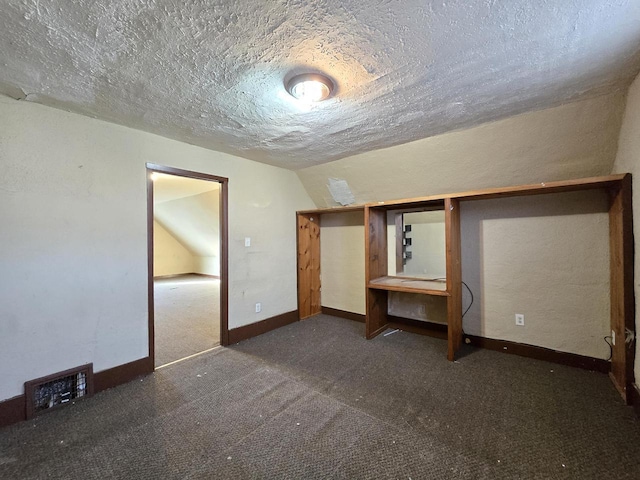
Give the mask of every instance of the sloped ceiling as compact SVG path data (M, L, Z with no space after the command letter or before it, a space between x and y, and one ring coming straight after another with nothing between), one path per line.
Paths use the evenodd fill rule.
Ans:
M192 196L211 191L219 190L220 186L219 182L196 179L174 175L163 174L155 171L152 175L154 186L153 197L154 195L154 205L165 202Z
M154 202L154 219L159 223L177 240L195 256L204 257L218 257L220 251L219 218L219 188L205 192L163 201L159 203ZM184 181L196 182L195 190L201 181L190 179ZM158 189L154 184L154 198L157 190L162 190L162 185Z
M452 1L402 0L254 0L229 1L219 0L76 0L4 0L0 5L0 91L15 97L56 106L202 146L286 168L298 169L534 110L542 109L628 85L640 68L640 2L633 0L559 0L555 1L507 0ZM330 100L307 108L285 93L283 82L293 74L308 71L323 71L335 81L338 90Z
M548 109L523 114L463 130L448 133L392 147L364 153L327 163L298 170L297 174L316 205L322 207L337 205L327 188L328 178L339 178L347 181L357 203L373 202L479 189L605 175L611 172L616 156L618 139L625 103L624 92L615 91L608 94Z

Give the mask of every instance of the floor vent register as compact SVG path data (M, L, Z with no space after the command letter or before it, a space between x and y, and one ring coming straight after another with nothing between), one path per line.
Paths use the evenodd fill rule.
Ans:
M27 419L48 411L58 408L93 394L93 364L89 364L71 369L26 382L25 381L26 413Z

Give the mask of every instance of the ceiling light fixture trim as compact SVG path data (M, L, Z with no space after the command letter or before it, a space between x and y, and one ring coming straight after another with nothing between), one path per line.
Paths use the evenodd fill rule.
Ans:
M287 91L295 98L303 101L312 102L317 102L325 100L330 97L334 89L334 84L329 78L324 75L316 73L307 73L293 76L286 84Z

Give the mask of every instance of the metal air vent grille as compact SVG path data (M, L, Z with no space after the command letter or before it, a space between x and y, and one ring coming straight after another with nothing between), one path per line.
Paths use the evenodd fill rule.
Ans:
M93 394L93 364L89 364L26 382L25 383L26 407L26 417L31 418L39 414Z

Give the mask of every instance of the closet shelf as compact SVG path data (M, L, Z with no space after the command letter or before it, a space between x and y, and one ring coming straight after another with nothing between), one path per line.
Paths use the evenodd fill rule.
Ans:
M370 281L367 288L391 291L414 293L439 296L451 296L446 289L446 282L437 280L428 280L408 277L388 276L383 276Z

